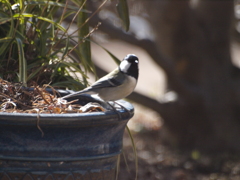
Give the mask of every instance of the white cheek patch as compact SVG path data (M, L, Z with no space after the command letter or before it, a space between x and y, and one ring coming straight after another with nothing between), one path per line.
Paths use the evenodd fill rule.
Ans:
M120 65L120 70L125 73L127 73L128 70L131 65L132 64L127 61L128 60L123 60Z

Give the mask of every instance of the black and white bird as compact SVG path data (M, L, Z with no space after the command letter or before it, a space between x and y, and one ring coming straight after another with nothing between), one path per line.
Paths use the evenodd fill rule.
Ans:
M98 80L89 87L86 88L80 91L61 97L64 99L73 98L77 98L79 95L84 94L96 95L99 98L104 101L115 101L126 97L132 93L136 86L138 78L139 73L139 69L138 66L139 60L137 56L133 54L128 54L123 60L117 68L108 74Z

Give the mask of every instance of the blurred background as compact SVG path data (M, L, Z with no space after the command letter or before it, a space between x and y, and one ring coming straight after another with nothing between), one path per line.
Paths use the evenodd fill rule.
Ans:
M226 0L181 0L128 0L130 19L130 27L128 31L123 30L121 21L116 14L116 8L117 0L106 3L99 13L91 18L90 23L93 29L100 21L101 24L90 37L120 59L130 53L138 55L140 62L140 76L136 91L127 98L135 106L135 115L128 124L135 142L138 162L137 170L135 164L136 162L131 139L126 131L124 138L124 150L120 165L119 180L131 180L135 179L137 171L139 180L153 180L157 179L168 180L205 180L209 179L240 180L240 161L239 157L240 143L240 103L239 36L240 27L239 23L240 13L240 1ZM95 62L99 78L117 66L109 55L99 46L92 42L92 57ZM103 1L89 1L88 7L94 12Z

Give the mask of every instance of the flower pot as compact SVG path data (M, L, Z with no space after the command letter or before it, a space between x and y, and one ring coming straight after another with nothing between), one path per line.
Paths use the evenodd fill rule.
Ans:
M115 180L118 155L121 154L124 129L128 121L133 115L133 106L128 102L120 100L119 102L124 108L116 110L119 112L112 111L74 114L39 114L39 118L37 114L11 113L0 113L0 180L14 180L18 179L25 180L63 180ZM85 104L91 100L84 98L79 101ZM38 129L41 128L42 132Z

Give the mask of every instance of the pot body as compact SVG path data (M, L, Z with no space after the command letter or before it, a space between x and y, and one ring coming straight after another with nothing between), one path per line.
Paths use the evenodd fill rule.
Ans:
M118 113L115 111L100 112L75 114L41 114L38 116L37 114L5 113L0 113L0 180L13 180L17 179L26 180L63 180L114 180L116 176L116 171L118 156L121 152L122 148L123 135L126 124L133 115L133 109L132 105L124 101L118 101L125 109L117 109Z

